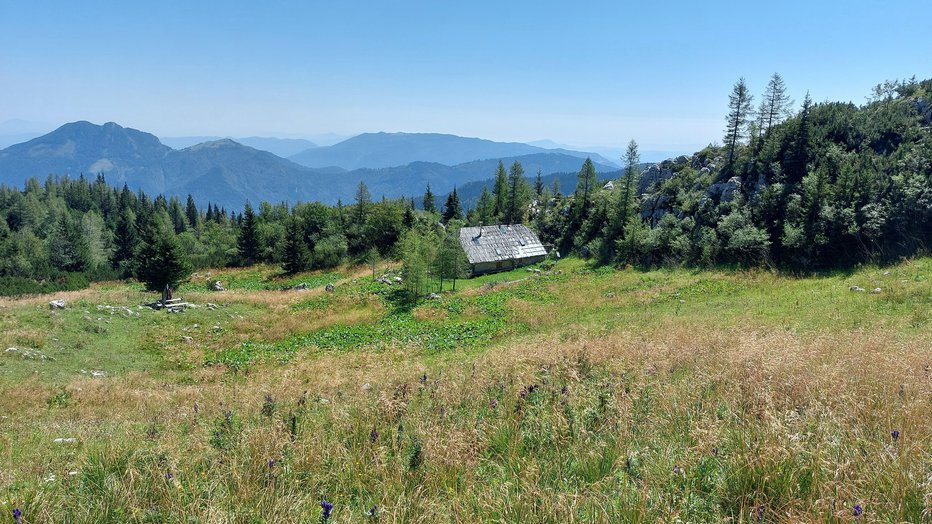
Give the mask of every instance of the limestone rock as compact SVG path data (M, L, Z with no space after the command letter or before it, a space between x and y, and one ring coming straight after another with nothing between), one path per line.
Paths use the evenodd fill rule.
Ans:
M325 291L328 292L334 292L335 288L334 284L330 283L328 283L325 288Z
M218 292L220 291L224 291L226 290L222 284L218 279L217 281L213 281L209 286L209 290Z
M56 299L49 302L49 308L52 310L58 310L65 309L66 305L64 300L60 299Z

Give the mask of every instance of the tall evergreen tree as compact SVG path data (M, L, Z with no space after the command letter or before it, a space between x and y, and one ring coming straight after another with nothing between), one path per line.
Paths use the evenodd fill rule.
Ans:
M174 287L188 278L192 272L192 267L171 228L160 220L156 219L147 226L143 235L143 240L135 258L134 273L137 279L145 284L146 288L151 291L161 291L168 285Z
M801 181L806 174L809 160L810 138L811 100L808 91L803 102L801 110L798 116L798 122L785 162L785 166L784 170L788 183L797 183Z
M462 219L462 209L456 187L453 190L448 196L442 217L443 222L446 223L453 219L459 220Z
M789 115L791 106L793 102L787 92L785 84L782 78L778 73L774 73L769 81L760 105L758 109L758 120L757 124L759 136L765 135L774 125L778 124Z
M127 207L122 210L118 219L114 239L114 249L111 259L111 263L114 269L119 269L122 277L127 277L131 275L132 271L131 264L137 248L138 242L138 237L136 228L135 217L132 211Z
M492 216L495 221L501 221L507 209L508 189L507 173L502 161L500 160L496 169L495 180L492 192L493 201Z
M193 198L191 194L187 194L187 198L185 212L188 223L192 228L197 228L199 223L199 215L197 207Z
M522 223L524 220L524 212L529 202L529 195L530 191L528 183L524 176L524 170L520 162L515 161L509 169L508 182L507 206L504 221L510 224Z
M485 224L491 224L494 219L494 203L493 198L487 187L483 185L483 187L476 205L475 213L474 225Z
M237 238L238 254L241 265L248 266L254 264L259 260L260 254L260 248L255 214L252 207L248 201L246 202L241 226Z
M359 226L365 224L367 214L372 201L370 193L367 186L364 181L360 181L356 193L356 205L354 217L355 219L355 223Z
M435 199L433 194L429 183L428 183L422 202L424 211L430 213L436 212L436 206Z
M592 204L593 196L598 183L597 174L593 162L587 157L577 177L577 186L575 192L577 201L576 204L582 220L588 217L589 210Z
M295 274L305 270L310 266L310 253L304 237L304 228L297 216L293 214L287 219L286 228L284 252L282 267L287 274Z
M543 193L544 187L542 177L542 173L540 169L538 169L535 180L534 191L536 200L540 201Z
M729 112L726 118L727 123L724 140L727 153L726 171L732 171L737 153L737 148L746 134L747 127L751 114L753 97L750 93L742 76L734 86L729 99Z

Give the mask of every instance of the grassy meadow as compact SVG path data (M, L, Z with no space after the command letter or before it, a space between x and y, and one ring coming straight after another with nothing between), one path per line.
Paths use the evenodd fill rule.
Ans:
M550 272L515 271L457 282L457 291L411 306L395 286L374 282L370 268L343 267L330 272L278 277L276 268L225 269L196 275L175 294L199 306L175 315L139 306L156 298L134 283L102 283L81 291L0 301L0 523L13 521L13 508L22 509L22 522L254 523L311 522L932 522L932 257L890 265L800 278L766 271L594 269L580 260L564 259ZM228 291L208 292L207 283L219 279ZM49 310L53 297L66 300L65 310ZM321 501L333 504L332 514L324 516ZM283 290L304 281L308 290Z

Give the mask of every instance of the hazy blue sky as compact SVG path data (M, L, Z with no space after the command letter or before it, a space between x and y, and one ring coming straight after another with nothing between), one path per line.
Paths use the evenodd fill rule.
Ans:
M780 71L798 102L808 88L815 100L836 99L863 102L871 87L884 79L932 76L932 1L862 1L678 2L658 0L647 2L551 2L461 1L196 2L26 1L0 0L0 122L15 119L54 124L83 119L99 123L111 121L162 135L303 136L331 132L348 135L366 131L443 132L501 140L528 141L546 138L575 145L623 145L632 136L646 149L690 149L720 139L729 91L737 78L744 76L758 97L771 73Z

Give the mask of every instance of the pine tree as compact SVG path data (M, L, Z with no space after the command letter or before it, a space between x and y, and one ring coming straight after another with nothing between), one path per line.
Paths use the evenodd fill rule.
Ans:
M797 128L793 136L791 145L786 159L784 163L785 167L784 171L786 175L788 183L796 183L802 180L806 173L809 160L810 134L811 99L807 91L799 116Z
M492 192L493 201L492 214L493 221L501 221L507 209L508 188L507 174L502 161L500 160L496 169L495 180Z
M724 140L727 153L726 171L733 170L734 162L737 155L737 148L741 141L746 135L746 129L751 114L753 97L749 92L743 77L733 86L733 91L729 98L729 112L726 119L727 123Z
M459 220L462 219L462 209L457 192L456 186L448 196L442 217L442 221L446 223L453 219Z
M429 183L428 183L422 202L424 211L430 213L436 213L436 208L435 199L433 194Z
M534 190L536 197L536 199L539 203L543 194L544 186L542 179L542 173L540 169L538 169L535 180Z
M605 237L600 255L603 262L607 262L617 257L619 243L623 241L627 227L637 213L637 192L640 160L637 143L632 139L628 144L625 155L625 167L621 182L617 190L617 198L613 217L609 221L605 233Z
M786 91L786 87L782 78L778 73L774 73L769 81L760 105L758 112L758 120L757 124L759 137L763 136L775 125L779 124L790 112L790 107L793 103Z
M310 265L310 253L304 237L304 229L302 223L293 213L288 219L286 226L284 253L282 265L283 270L289 274L295 274L306 270Z
M252 207L247 200L237 240L239 260L243 266L248 266L254 264L259 260L260 250L255 214Z

